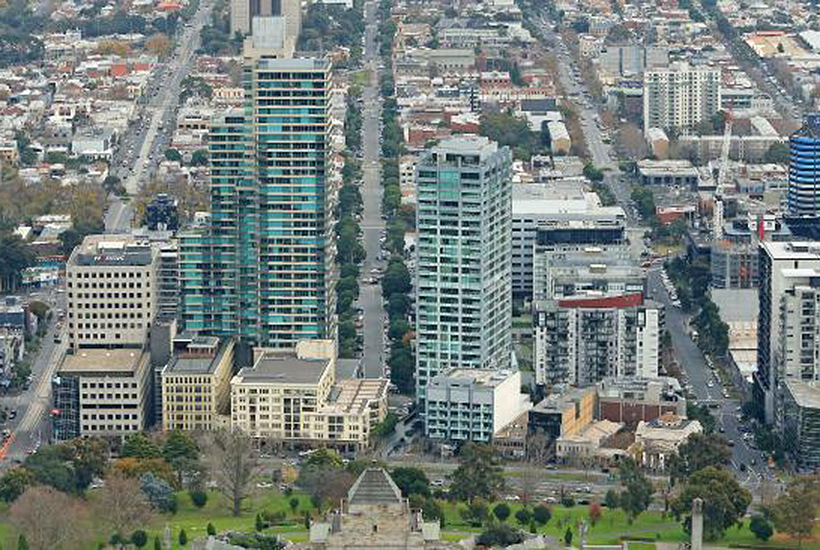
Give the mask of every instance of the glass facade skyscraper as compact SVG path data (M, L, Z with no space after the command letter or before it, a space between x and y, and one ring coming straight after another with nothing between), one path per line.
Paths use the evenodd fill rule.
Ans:
M432 377L451 368L505 369L511 365L512 291L511 254L512 209L511 154L507 147L500 147L485 137L462 136L445 140L426 154L417 164L417 271L416 275L417 339L416 380L418 400L423 409L427 384Z
M820 114L808 116L802 128L791 135L789 139L789 179L787 195L787 205L788 215L794 217L820 217Z
M237 336L244 343L275 348L293 348L299 340L335 338L335 250L332 215L336 192L327 184L329 171L331 68L330 60L276 58L254 55L245 60L245 108L228 112L212 120L209 149L211 162L211 222L181 234L180 272L184 328L218 336Z

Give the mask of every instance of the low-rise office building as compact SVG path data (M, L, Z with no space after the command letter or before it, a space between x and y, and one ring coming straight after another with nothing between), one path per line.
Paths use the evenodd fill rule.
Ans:
M164 430L183 430L190 431L211 430L229 425L230 399L230 383L233 372L235 342L231 339L220 342L217 337L195 336L183 334L174 340L174 352L170 362L163 368L161 377L162 423Z
M151 371L149 353L140 350L122 348L118 349L83 349L67 355L52 381L53 399L52 421L54 440L61 441L84 436L123 437L146 429L147 419L151 412Z
M757 243L737 243L726 240L719 240L712 244L710 261L712 276L711 283L714 288L726 289L757 288L759 283L758 266L759 253Z
M456 442L460 441L491 442L494 435L517 418L530 407L529 396L521 393L521 375L519 371L507 370L465 369L456 368L434 377L427 386L427 413L425 417L425 432L428 437L438 440Z
M638 174L642 185L674 185L697 190L700 182L700 177L698 169L692 165L690 161L686 160L640 160L637 165Z
M309 446L318 445L333 446L345 451L357 451L367 447L372 428L384 419L387 413L387 399L388 379L348 379L337 382L335 378L335 344L329 340L303 340L298 343L294 351L257 349L253 367L242 368L231 380L231 426L261 439L274 439L293 446Z
M595 458L606 441L621 430L622 424L605 420L601 420L592 423L580 432L570 435L561 436L556 441L556 457L559 461L570 462Z
M551 394L528 410L528 435L542 434L553 440L565 435L573 435L579 433L594 421L596 417L596 391L595 387L577 388L566 387L561 391Z
M673 414L686 418L686 401L679 383L676 378L668 377L647 378L637 377L627 377L623 378L607 378L597 384L597 403L596 418L620 422L633 426L640 422L649 422L667 414Z

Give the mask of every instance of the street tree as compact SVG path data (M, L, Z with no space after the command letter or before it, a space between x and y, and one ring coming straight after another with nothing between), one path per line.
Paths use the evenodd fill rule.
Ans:
M144 459L145 458L161 458L162 454L159 446L144 433L138 432L127 437L122 447L120 454L123 457L128 457Z
M147 524L153 515L150 501L141 490L137 480L115 473L106 477L106 483L99 491L94 502L95 508L95 520L105 525L111 533L120 535L131 532Z
M751 517L749 527L750 531L754 534L757 539L766 542L773 534L773 528L770 522L762 515L757 514Z
M781 494L771 508L775 526L778 530L787 534L798 541L798 546L802 547L803 540L811 536L815 523L818 518L818 507L820 507L820 478L812 476L813 477L800 477L790 482L785 493Z
M173 468L177 476L177 487L183 487L183 482L185 477L196 478L201 471L201 465L199 461L200 455L199 447L194 438L189 434L178 430L174 430L169 433L162 446L161 453L166 462Z
M626 487L617 498L618 503L627 515L630 522L634 521L640 514L647 510L652 501L653 487L651 483L646 477L638 464L630 458L626 458L620 462L619 470L621 482Z
M146 50L152 54L160 58L164 58L167 54L171 52L171 43L168 37L162 33L157 33L149 37L146 43Z
M643 160L648 153L648 148L642 132L634 123L628 122L623 124L618 128L616 141L618 149L631 159L638 160Z
M490 518L490 511L487 505L483 501L475 500L468 503L467 507L460 510L460 514L464 520L470 525L474 527L480 527Z
M533 509L533 520L541 526L545 525L550 521L551 517L551 511L548 506L543 504L538 504Z
M528 525L532 519L532 514L528 508L521 508L515 513L515 517L519 524L524 525Z
M498 520L502 522L506 521L509 517L511 513L511 510L508 504L502 502L494 506L493 510L493 514Z
M65 451L65 456L70 462L74 471L75 483L79 491L83 491L89 486L95 477L102 477L108 467L109 447L106 441L98 437L89 437L85 438L76 438L63 443L62 447Z
M727 529L741 521L752 500L751 494L739 484L732 474L726 470L709 466L692 474L676 497L671 502L671 511L676 518L683 519L684 528L689 529L692 504L694 499L699 498L703 501L704 535L705 540L713 541L721 538Z
M139 488L146 496L153 507L160 512L165 513L172 513L176 511L177 507L176 497L170 484L163 480L157 477L152 473L149 472L142 475L139 479Z
M146 532L142 529L138 529L132 533L130 539L131 543L138 548L142 548L146 545L148 541L148 537Z
M604 501L604 505L611 510L613 510L619 506L618 497L618 493L613 489L609 489L605 495Z
M169 161L176 162L181 162L182 156L179 151L175 149L170 148L165 150L164 154L165 158Z
M588 514L591 525L594 527L600 519L602 515L601 505L597 503L590 503L588 510Z
M716 435L708 435L700 433L694 433L689 436L685 442L678 447L677 453L670 457L668 466L672 482L683 481L687 479L696 472L708 466L714 466L721 467L729 462L731 454L728 444L724 438Z
M209 158L207 150L200 149L193 152L191 158L191 164L194 166L205 166L208 164Z
M22 271L34 263L34 255L31 250L19 236L10 232L2 231L0 234L0 286L5 289L14 292L21 281Z
M395 293L407 294L411 289L411 279L410 274L407 268L401 260L398 258L391 260L384 274L382 281L382 291L384 296L388 298Z
M218 491L228 498L232 505L232 512L234 516L240 516L242 503L249 495L252 482L257 475L259 467L259 459L252 438L240 430L230 431L222 429L210 434L209 449L208 455L211 461L211 470Z
M346 496L355 479L351 473L343 469L326 466L315 466L308 468L303 468L300 472L298 483L310 496L314 507L320 510L327 504L335 505Z
M500 460L492 446L468 443L462 449L458 467L451 476L450 494L455 498L471 502L478 498L493 502L505 486Z
M12 524L19 530L25 541L25 547L31 550L71 550L88 547L91 530L85 505L79 500L51 487L40 486L30 488L16 500L9 511Z
M22 467L18 467L7 471L0 479L0 499L7 503L12 503L24 493L31 486L35 483L34 475L28 470Z
M421 469L413 467L397 467L390 473L393 480L402 492L403 496L408 497L412 494L417 494L425 496L430 496L429 481L425 473Z

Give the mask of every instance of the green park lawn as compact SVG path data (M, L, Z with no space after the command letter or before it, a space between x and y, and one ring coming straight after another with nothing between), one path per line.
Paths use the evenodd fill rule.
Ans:
M256 514L265 511L286 511L289 523L266 530L267 533L278 533L295 542L306 541L308 535L303 523L303 512L308 511L316 515L306 494L295 492L289 498L276 489L266 489L245 500L241 517L233 517L229 503L218 493L210 492L207 504L201 510L192 504L186 492L178 492L178 510L176 514L157 516L146 529L149 535L149 548L153 548L153 538L158 535L162 539L166 524L172 531L172 550L183 550L178 544L178 533L184 528L189 540L205 537L208 523L212 523L218 532L229 530L252 532L254 528ZM653 511L645 512L630 524L622 511L603 508L601 518L596 525L587 527L587 544L616 544L630 539L630 550L655 550L654 541L667 542L682 542L688 540L688 536L673 518L664 518L660 512ZM538 532L561 540L568 526L573 530L573 546L578 546L578 526L581 521L588 520L588 506L579 505L569 508L554 504L551 508L552 516L547 525L538 528ZM748 519L741 528L730 528L724 539L706 544L725 547L740 546L777 549L798 548L797 542L783 540L777 535L767 543L758 542L748 530ZM467 505L441 502L445 520L442 539L453 542L482 531L465 523L460 512ZM0 521L0 541L4 548L16 548L16 535L10 523ZM515 514L523 505L509 502L511 513L508 523L520 527L514 519ZM820 550L820 536L816 536L814 541L802 543L805 550ZM300 500L295 517L291 512L288 502L292 496Z
M273 512L284 511L291 523L265 530L269 533L280 533L295 541L308 540L302 517L304 511L313 511L308 496L302 493L293 493L290 498L277 490L261 490L258 494L244 501L242 515L238 517L233 517L231 507L227 500L215 492L210 492L207 504L201 509L194 507L186 491L177 493L179 508L175 515L163 515L155 519L151 528L147 530L152 542L155 535L159 535L161 540L166 524L172 531L173 550L178 548L178 534L184 527L189 541L206 536L207 523L212 523L218 532L230 530L250 532L254 531L256 514L265 511ZM290 513L289 500L294 497L300 501L295 517Z

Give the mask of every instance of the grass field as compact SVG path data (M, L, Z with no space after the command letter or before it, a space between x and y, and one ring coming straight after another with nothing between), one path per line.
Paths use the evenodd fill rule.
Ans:
M157 516L146 529L149 535L149 548L153 548L153 538L158 535L161 541L166 525L172 530L172 543L171 550L183 550L178 544L179 531L185 529L189 541L206 536L207 523L212 523L218 532L229 530L250 532L254 530L255 514L264 511L285 511L290 523L266 530L267 533L278 533L295 542L304 542L309 537L303 523L303 512L307 511L316 516L307 495L300 493L293 494L299 501L296 513L292 514L288 503L290 499L277 490L262 490L244 503L242 516L234 518L229 503L217 493L210 492L208 502L202 509L194 507L185 491L178 493L178 510L176 514ZM683 542L689 539L680 524L670 517L664 518L660 512L651 511L643 514L630 524L623 511L603 509L601 519L593 526L587 526L587 544L617 544L624 540L630 540L629 550L655 550L655 542ZM551 508L552 516L547 525L538 528L538 532L561 540L568 526L573 532L573 546L578 546L578 527L582 521L588 521L588 507L579 505L569 508L555 504ZM778 534L765 544L757 541L748 529L748 519L741 527L730 529L722 540L706 544L720 547L745 546L776 550L797 548L798 544ZM465 523L460 513L467 505L441 502L445 517L442 539L453 543L482 530ZM0 522L0 540L3 548L16 548L16 533L5 516ZM820 550L820 529L812 541L803 541L802 550ZM528 530L527 526L519 526L514 518L521 505L517 503L508 503L511 509L509 524Z

